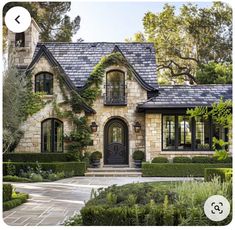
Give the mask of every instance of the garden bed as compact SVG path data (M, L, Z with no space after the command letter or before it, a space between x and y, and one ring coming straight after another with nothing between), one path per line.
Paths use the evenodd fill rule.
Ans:
M87 202L85 206L81 209L80 214L76 214L65 222L64 225L69 226L83 225L84 226L159 226L168 225L172 226L181 225L189 225L193 226L200 225L225 225L231 222L232 216L232 212L224 221L218 222L212 222L206 217L203 211L203 206L206 199L210 196L216 194L220 194L226 197L231 204L232 200L232 190L231 181L222 183L217 178L210 182L201 182L197 181L185 182L168 182L166 183L162 182L130 184L121 186L113 186L98 190L98 193L93 193L91 200Z

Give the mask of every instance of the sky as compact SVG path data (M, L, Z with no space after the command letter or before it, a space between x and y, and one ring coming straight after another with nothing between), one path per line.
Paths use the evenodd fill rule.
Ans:
M145 13L149 11L154 12L161 12L163 7L166 2L130 2L127 1L123 2L72 2L71 6L71 10L68 15L72 18L78 15L81 17L80 29L77 34L73 37L73 41L75 41L79 38L81 38L86 42L123 42L125 38L132 37L136 32L143 31L142 20ZM213 4L210 2L195 2L198 6L203 7L208 7ZM169 4L175 5L177 12L184 2L174 2Z

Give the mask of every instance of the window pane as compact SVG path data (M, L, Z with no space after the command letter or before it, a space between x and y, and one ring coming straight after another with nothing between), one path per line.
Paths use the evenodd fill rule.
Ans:
M222 126L215 124L213 124L212 127L212 133L213 137L215 137L217 139L221 139L225 141L228 141L227 133L225 129L225 128L222 127ZM222 148L218 145L216 145L216 149L220 149Z
M125 76L123 72L117 71L112 71L107 73L107 87L106 85L107 91L107 98L110 103L117 103L124 102L125 100Z
M174 149L175 147L175 116L163 116L163 149Z
M50 74L46 73L44 73L37 75L35 78L35 92L44 92L48 95L54 94L53 93L53 78Z
M51 120L46 120L48 121L43 122L43 144L42 149L43 147L42 151L45 152L52 152L52 148L51 144L52 140L51 129Z
M61 122L59 122L55 120L54 129L55 129L54 132L54 136L55 134L54 139L55 143L54 144L55 148L54 146L55 149L53 150L56 152L61 152L63 151L62 147L64 146L62 145L63 139L63 131Z
M195 119L196 125L196 149L199 150L209 150L210 148L210 131L209 122L207 121L205 121L201 118L197 118Z
M192 128L191 119L187 116L178 116L178 141L177 146L178 150L184 149L185 150L191 150L192 144Z
M122 125L118 123L116 123L112 124L109 128L109 135L108 135L109 137L108 144L115 143L113 142L118 143L122 143L123 145L124 141L124 129Z

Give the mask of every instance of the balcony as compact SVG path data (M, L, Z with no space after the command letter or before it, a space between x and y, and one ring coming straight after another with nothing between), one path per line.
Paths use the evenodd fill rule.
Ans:
M122 106L127 105L127 94L125 92L126 85L120 85L116 86L112 85L106 85L106 92L103 96L104 100L104 105L118 106Z

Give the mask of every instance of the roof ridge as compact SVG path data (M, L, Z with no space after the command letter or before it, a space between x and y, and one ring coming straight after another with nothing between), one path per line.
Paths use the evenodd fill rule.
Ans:
M100 44L152 44L152 45L155 43L151 42L39 42L36 44L95 44L93 43Z

